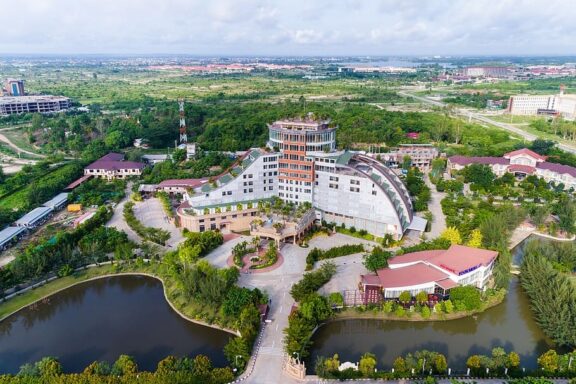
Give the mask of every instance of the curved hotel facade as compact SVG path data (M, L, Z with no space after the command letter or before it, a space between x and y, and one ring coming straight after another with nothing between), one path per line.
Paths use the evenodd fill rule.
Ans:
M316 120L307 118L280 120L269 125L269 140L267 149L253 149L247 152L234 167L210 182L189 190L184 196L184 202L178 211L182 226L194 231L201 231L213 229L242 231L248 229L252 216L256 216L258 203L276 196L295 205L310 203L316 212L316 219L365 230L379 237L390 234L396 239L401 238L413 219L413 207L407 190L396 174L375 159L359 153L336 150L336 128L330 126L329 120Z

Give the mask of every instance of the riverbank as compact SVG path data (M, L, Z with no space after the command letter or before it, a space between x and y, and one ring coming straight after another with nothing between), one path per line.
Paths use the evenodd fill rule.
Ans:
M445 321L459 319L476 315L485 311L502 303L506 297L507 291L503 290L494 295L489 297L487 301L483 302L480 309L473 311L464 311L449 313L433 313L427 318L422 317L420 313L412 312L407 312L407 316L398 316L393 313L386 313L380 309L360 311L355 308L348 308L335 314L335 316L327 322L344 320L367 319L371 319L397 321L427 322L434 321Z
M178 296L175 291L176 286L175 282L169 282L158 273L159 264L146 263L142 265L133 264L110 264L90 265L88 268L80 270L69 276L55 279L40 286L6 300L0 304L0 322L26 308L41 302L61 292L74 286L98 279L127 275L134 275L145 276L159 280L162 284L165 299L172 309L181 317L190 322L220 330L227 332L236 336L240 336L238 332L229 328L203 321L192 316L192 305L180 303L176 300Z

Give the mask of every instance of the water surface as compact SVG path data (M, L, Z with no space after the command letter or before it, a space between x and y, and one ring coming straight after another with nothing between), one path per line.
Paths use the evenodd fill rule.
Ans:
M121 353L133 356L142 370L154 370L158 362L168 355L184 356L207 355L217 367L226 364L223 354L223 347L232 335L222 331L189 322L174 312L164 298L161 281L143 276L117 276L87 282L67 289L49 298L47 302L23 310L0 323L0 373L16 373L23 364L36 361L46 356L56 356L61 362L66 372L79 372L95 360L115 361Z

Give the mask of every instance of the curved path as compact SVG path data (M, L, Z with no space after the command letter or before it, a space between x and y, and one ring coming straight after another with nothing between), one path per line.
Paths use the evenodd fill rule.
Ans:
M7 137L3 134L0 133L0 141L1 141L5 143L12 148L18 152L25 153L29 155L34 156L41 158L45 158L46 156L44 155L29 151L21 148L16 145Z

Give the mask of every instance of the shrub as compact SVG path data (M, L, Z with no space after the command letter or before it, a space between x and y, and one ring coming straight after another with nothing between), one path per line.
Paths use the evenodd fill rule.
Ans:
M480 293L478 289L472 286L460 286L460 287L451 288L450 295L451 300L455 303L456 307L464 308L466 310L475 310L480 309L481 305L481 300Z
M300 301L309 294L316 292L320 288L329 281L336 272L336 267L334 263L326 262L316 271L305 273L303 277L300 281L293 285L291 292L292 297L297 301Z

